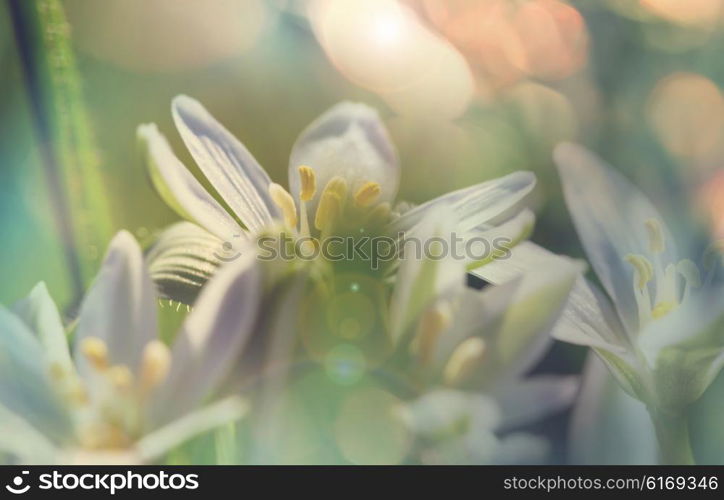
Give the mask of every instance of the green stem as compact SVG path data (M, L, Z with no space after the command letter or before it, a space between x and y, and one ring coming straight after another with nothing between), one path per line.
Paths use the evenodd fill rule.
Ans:
M685 412L666 412L649 408L649 412L654 425L659 446L660 461L662 465L695 465L694 459L690 443L688 424Z
M100 171L95 140L82 97L81 81L71 43L70 32L60 0L37 0L33 1L7 0L26 84L33 123L38 136L40 156L56 226L65 251L75 302L95 272L97 256L112 234L110 212Z

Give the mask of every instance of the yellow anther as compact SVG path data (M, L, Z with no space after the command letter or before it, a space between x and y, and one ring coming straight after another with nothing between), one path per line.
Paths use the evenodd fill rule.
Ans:
M153 340L146 345L143 352L141 366L140 377L141 391L147 391L159 385L166 377L169 371L171 363L171 353L167 346L162 342L158 340Z
M474 373L479 365L482 361L485 353L485 342L480 337L472 337L467 339L457 346L450 357L443 371L443 378L445 383L449 385L460 385L467 381Z
M419 359L424 366L432 360L439 336L444 331L451 325L452 316L448 303L441 303L429 309L423 314L418 326L417 333L417 347Z
M702 283L701 274L697 266L691 260L687 259L682 259L676 266L678 273L682 275L687 285L691 287L696 288L700 287Z
M131 387L133 383L133 376L129 368L124 365L115 365L110 368L108 372L108 378L114 388L120 391L128 391Z
M270 196L273 202L278 206L282 213L284 219L285 225L291 228L295 228L297 224L297 215L295 203L292 197L281 185L274 183L270 183L268 190Z
M315 227L319 230L330 230L342 212L343 206L347 193L347 185L343 178L335 177L328 182L323 191L321 197L320 202L315 215Z
M82 353L85 357L92 365L95 369L102 370L108 368L108 351L106 343L98 337L88 337L82 340L80 347Z
M665 316L677 307L677 303L665 301L667 302L661 302L657 303L655 307L652 309L651 316L655 319L659 319Z
M642 290L652 278L654 273L652 263L647 259L640 255L629 254L624 258L634 268L635 274L635 278L638 288Z
M650 252L656 254L662 253L665 249L665 241L663 231L661 225L658 220L652 218L645 221L644 225L645 225L648 235Z
M355 205L362 207L367 207L373 204L379 197L381 193L381 186L375 182L367 182L358 189L354 196Z
M300 179L300 201L310 201L316 195L316 178L314 170L308 166L303 165L298 168Z

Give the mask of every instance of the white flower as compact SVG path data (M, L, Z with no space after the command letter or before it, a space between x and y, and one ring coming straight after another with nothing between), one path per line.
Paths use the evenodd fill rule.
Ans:
M234 256L240 243L280 223L299 237L322 238L341 228L360 228L367 224L390 222L389 234L411 230L429 213L446 204L451 207L448 228L464 237L509 235L513 242L523 239L533 224L532 212L525 210L509 214L533 188L536 178L529 172L517 172L504 177L447 194L413 209L398 218L390 217L391 203L395 200L400 174L396 151L382 122L374 110L362 104L343 102L324 113L303 131L292 148L289 165L289 191L273 182L247 149L210 115L200 103L186 96L178 96L172 102L172 113L179 132L202 172L233 213L228 213L174 155L165 139L152 124L139 126L138 135L146 149L147 162L153 182L163 199L183 217L204 228L218 239L205 241L196 233L186 241L178 227L173 242L162 236L164 251L153 254L152 275L167 278L176 274L184 275L186 282L177 285L201 286L206 276L204 272L187 273L197 264L207 269L219 265L219 251L222 244ZM494 226L502 217L504 222L499 229Z
M556 150L566 201L578 233L592 266L604 289L604 293L586 279L579 279L552 335L561 340L592 347L608 367L620 385L627 393L645 404L655 425L663 460L670 463L691 461L685 417L686 407L701 396L724 364L724 287L716 278L717 266L713 258L704 258L701 265L679 255L675 243L683 244L685 255L696 243L691 239L675 240L658 212L647 198L627 180L581 147L564 143ZM513 258L481 268L479 273L492 282L502 283L527 270L546 267L556 256L531 243L523 243L513 250Z
M406 259L401 262L390 305L392 332L401 350L407 352L409 384L419 390L422 395L407 405L407 421L413 432L429 445L422 458L426 461L456 463L505 463L542 461L546 448L544 440L523 434L509 432L553 413L570 404L577 390L577 377L540 376L529 378L525 377L545 353L551 342L550 334L582 269L581 263L559 256L543 268L528 272L502 284L476 290L467 286L465 280L465 264L453 259ZM446 207L442 206L433 214L429 214L416 230L416 235L423 239L445 235ZM481 423L479 409L486 416ZM504 439L499 436L501 432L508 433ZM505 260L498 260L499 265L504 266Z
M100 272L82 305L74 335L74 348L71 354L59 314L42 283L11 310L0 308L0 427L0 451L24 463L73 462L146 462L156 459L173 446L198 433L239 418L245 411L245 403L234 396L205 405L242 352L258 316L261 274L252 255L228 267L209 283L170 348L157 338L156 297L138 245L129 233L121 232L112 241Z

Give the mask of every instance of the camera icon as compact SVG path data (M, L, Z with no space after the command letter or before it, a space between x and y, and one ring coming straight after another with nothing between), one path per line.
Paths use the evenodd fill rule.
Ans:
M28 475L29 471L25 470L20 473L22 474L14 477L11 484L5 486L8 491L14 494L23 494L27 492L30 488L30 484L23 486L24 480L24 476Z

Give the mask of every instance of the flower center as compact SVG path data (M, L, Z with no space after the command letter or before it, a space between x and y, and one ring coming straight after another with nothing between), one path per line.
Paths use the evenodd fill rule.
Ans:
M644 224L649 240L649 256L634 254L627 255L625 259L633 268L633 286L637 304L640 330L644 328L652 321L662 318L674 310L687 299L692 289L701 286L701 276L698 268L691 260L685 259L681 260L676 263L671 262L667 263L662 262L662 256L666 249L665 235L658 220L649 218Z
M348 182L344 178L336 176L329 180L319 195L319 200L314 215L309 213L308 203L312 201L317 194L317 181L315 172L310 166L298 166L300 181L299 207L291 194L278 184L272 182L269 187L270 197L281 211L284 224L289 228L294 229L300 238L312 238L322 239L328 236L341 226L378 224L389 219L390 209L389 203L377 203L381 193L381 185L376 182L366 182L350 195ZM310 215L314 225L310 228Z
M50 367L61 394L76 416L76 435L81 446L88 450L128 448L141 430L142 404L147 401L152 391L165 380L170 367L171 355L166 345L156 339L145 346L137 377L128 365L121 364L111 365L107 344L101 339L96 337L87 337L80 343L80 353L90 366L88 376L82 379L75 374L70 374L56 366Z

